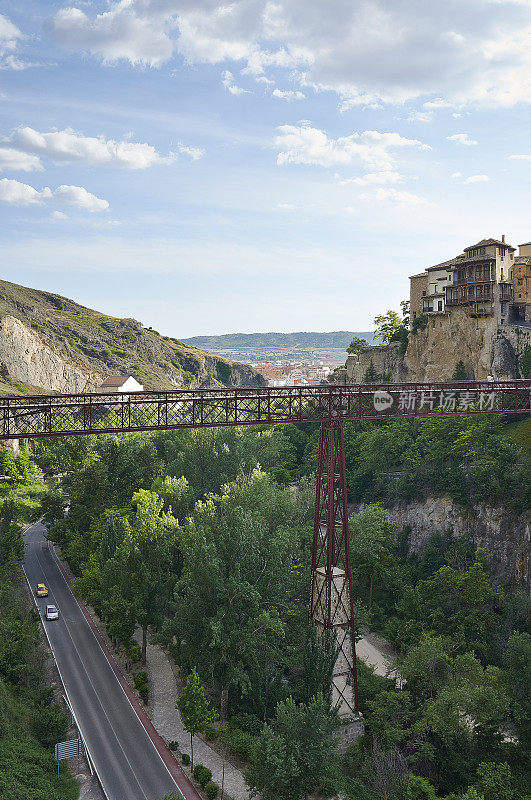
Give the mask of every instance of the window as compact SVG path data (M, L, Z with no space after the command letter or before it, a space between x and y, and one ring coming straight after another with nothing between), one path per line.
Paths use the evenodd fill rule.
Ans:
M425 297L426 295L426 291L422 291L422 297Z
M442 311L443 303L442 301L438 301L438 311Z

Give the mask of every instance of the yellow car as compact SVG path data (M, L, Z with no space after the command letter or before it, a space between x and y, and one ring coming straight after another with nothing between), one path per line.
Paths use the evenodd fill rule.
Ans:
M46 586L42 583L38 583L36 587L36 595L39 597L44 597L48 596L48 590Z

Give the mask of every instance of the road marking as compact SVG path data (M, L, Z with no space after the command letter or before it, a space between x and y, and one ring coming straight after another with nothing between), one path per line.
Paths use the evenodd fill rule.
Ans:
M71 634L70 629L65 617L62 617L68 635L77 654L84 672L92 688L105 717L115 737L117 743L122 753L141 792L146 800L149 800L143 789L129 760L114 729L112 724L100 699L97 691L87 671L83 660L75 643ZM46 574L46 569L40 560L37 548L35 548L36 559L44 574ZM66 586L68 585L65 579ZM105 794L109 796L106 791Z

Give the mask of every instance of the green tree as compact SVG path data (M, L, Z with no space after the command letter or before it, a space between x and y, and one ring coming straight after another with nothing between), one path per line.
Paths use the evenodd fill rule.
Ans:
M400 315L395 311L389 310L384 314L377 315L374 319L374 323L376 327L375 333L381 340L383 344L388 344L394 334L396 334L402 325L402 321Z
M379 381L380 377L375 368L373 359L371 357L369 365L364 374L363 382L368 384L375 383Z
M531 636L526 632L520 633L514 632L509 639L503 657L503 664L507 689L511 698L512 713L518 728L520 737L524 746L528 749L531 741L531 699L530 695L531 679Z
M373 591L375 580L381 580L390 569L394 566L395 562L393 555L395 549L394 532L394 526L387 511L378 504L370 504L359 513L351 515L349 521L351 548L351 560L353 572L356 577L365 581L368 586L368 593L369 607L372 607Z
M514 793L512 786L513 779L510 766L505 762L501 763L489 762L481 762L477 768L477 780L475 786L479 793L483 795L486 800L512 800Z
M431 783L426 779L418 775L410 774L408 780L405 800L437 800L437 797L435 789Z
M339 723L336 715L330 710L329 703L321 694L306 704L296 704L291 697L277 705L276 718L270 727L266 725L258 742L252 766L245 775L253 794L261 792L265 799L298 800L314 790L328 774L336 745L335 732Z
M278 488L270 476L256 469L249 477L223 487L221 496L210 496L206 502L197 503L193 514L186 522L182 532L183 572L176 585L174 614L164 633L178 642L180 664L186 669L195 664L203 678L216 681L221 689L220 715L222 722L226 719L229 690L237 686L244 695L250 688L250 672L260 673L263 664L270 663L285 633L286 620L293 607L293 598L301 589L299 571L291 571L290 566L300 564L296 526L302 514L296 493Z
M196 670L195 666L185 681L185 687L179 696L175 707L180 711L181 716L184 727L190 735L191 759L192 770L194 765L193 744L193 738L196 733L205 731L206 727L212 723L216 717L205 695L204 689Z
M468 380L468 375L464 364L462 360L459 360L456 364L450 381L464 381Z
M354 337L351 342L347 348L347 352L352 354L353 353L359 353L363 348L368 346L368 341L359 337Z
M521 360L521 371L522 377L526 379L531 377L531 345L526 344L524 348L523 354Z

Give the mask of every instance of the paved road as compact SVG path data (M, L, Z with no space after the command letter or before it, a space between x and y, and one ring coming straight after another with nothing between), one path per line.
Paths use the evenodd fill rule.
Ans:
M158 800L168 792L177 790L176 783L130 703L110 664L90 628L43 536L44 526L36 522L26 532L25 570L32 589L39 582L44 582L49 590L49 598L35 598L42 616L47 602L57 605L60 615L58 620L43 622L51 642L57 663L98 775L109 800Z

